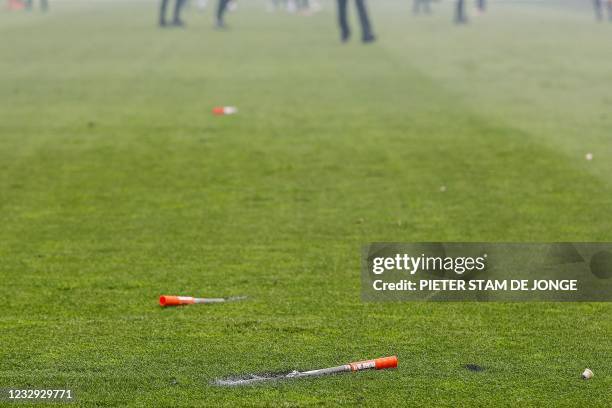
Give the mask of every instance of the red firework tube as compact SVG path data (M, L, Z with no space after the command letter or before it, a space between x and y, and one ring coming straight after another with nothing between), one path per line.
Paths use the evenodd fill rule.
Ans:
M221 106L213 108L212 113L215 115L219 116L236 114L239 110L235 107L231 106Z
M356 362L338 366L307 371L295 371L285 374L269 376L264 374L258 375L252 375L251 378L241 379L220 379L215 382L216 385L225 386L240 386L253 384L267 381L286 380L321 376L352 372L370 369L383 370L381 369L395 368L399 365L397 356L390 356L381 358Z
M307 377L325 375L346 372L352 372L371 369L382 370L380 369L396 368L398 364L398 360L397 356L390 356L381 358L356 362L351 363L339 366L302 372L294 372L287 375L287 378L298 377Z
M159 303L161 307L176 306L195 304L200 304L221 303L242 300L246 297L215 298L198 298L186 296L176 296L162 295L159 299Z

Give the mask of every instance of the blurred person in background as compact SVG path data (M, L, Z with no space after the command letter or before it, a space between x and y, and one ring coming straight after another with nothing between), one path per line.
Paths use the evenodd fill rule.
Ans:
M318 1L314 0L299 0L297 8L300 13L304 15L309 16L313 14L314 13L321 11L321 5Z
M606 4L608 19L610 21L612 21L612 0L593 0L596 18L598 21L602 21L604 17L604 3Z
M297 8L299 12L305 13L309 11L310 9L310 1L308 0L298 0L297 3Z
M40 0L39 2L41 11L45 12L48 11L49 6L48 4L48 0ZM34 0L26 0L24 4L25 4L25 8L28 10L32 10L33 8L33 6Z
M216 16L216 21L215 25L217 29L223 29L227 28L224 19L225 14L229 7L231 2L231 0L219 0L218 3L217 11Z
M414 15L420 14L422 10L424 13L429 14L431 13L430 0L414 0L413 3L413 11L412 9Z
M286 10L288 13L293 14L297 12L298 10L298 5L297 0L287 0L286 3Z
M203 11L206 9L207 5L207 0L197 0L196 5L199 11Z
M479 13L484 13L486 10L486 0L477 0L477 9Z
M269 11L276 11L281 9L285 9L286 11L287 5L287 0L270 0L268 8Z
M180 15L182 9L185 4L186 0L175 0L174 5L174 13L171 25L176 26L185 26L184 22L181 20ZM166 19L166 13L170 0L161 0L160 9L159 24L162 28L168 25Z
M363 43L370 43L375 41L375 37L372 31L365 2L365 0L355 0L362 31L362 39ZM349 24L348 26L347 12L348 0L337 0L338 4L338 20L341 32L341 41L346 43L349 39L351 34Z
M455 21L456 24L463 24L467 23L467 18L465 10L465 0L457 0L456 4Z

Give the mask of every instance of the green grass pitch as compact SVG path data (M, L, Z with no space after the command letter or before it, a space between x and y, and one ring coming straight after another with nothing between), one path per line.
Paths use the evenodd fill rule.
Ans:
M0 387L43 388L66 386L76 391L76 406L376 406L609 406L612 402L612 305L603 303L411 303L367 304L360 301L360 247L371 241L612 241L612 95L612 24L594 22L589 8L527 3L490 3L490 12L462 28L451 25L451 2L434 3L434 16L411 17L409 1L369 1L378 44L339 44L333 4L328 0L322 13L309 17L265 13L265 1L242 1L237 12L228 16L229 32L212 31L211 12L186 11L187 30L158 30L155 2L52 1L50 14L0 12L0 220ZM317 368L392 354L400 356L399 369L230 389L209 385L214 379L238 374ZM156 304L159 294L206 296L248 295L248 302L163 309ZM216 105L237 105L239 115L215 118L209 111ZM591 382L578 379L585 366L596 373ZM469 372L464 364L483 365L483 372Z

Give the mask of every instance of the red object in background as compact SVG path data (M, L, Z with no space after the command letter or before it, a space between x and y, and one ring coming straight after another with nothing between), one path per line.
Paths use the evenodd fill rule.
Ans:
M20 0L8 0L8 9L12 11L21 10L22 10L25 8L25 4Z

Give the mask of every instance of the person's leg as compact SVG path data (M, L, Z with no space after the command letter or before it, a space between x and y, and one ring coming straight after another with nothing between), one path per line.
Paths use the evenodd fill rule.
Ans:
M486 0L477 0L477 7L480 12L485 12L486 10Z
M338 21L341 32L341 39L344 43L349 39L350 35L350 28L348 24L347 15L347 8L348 0L337 0L338 10Z
M48 0L40 0L41 11L42 10L44 12L48 11L49 7L48 4Z
M593 0L593 4L596 20L601 21L603 17L602 8L602 0Z
M31 10L33 6L33 0L25 0L24 3L25 9L27 10Z
M455 22L458 24L462 24L467 22L467 19L465 13L465 4L464 0L457 0L456 7Z
M178 26L182 26L185 24L184 23L181 19L180 14L181 16L181 11L185 3L185 0L175 0L175 4L173 20L173 24Z
M224 16L224 15L226 11L229 0L219 0L218 5L216 17L216 24L217 28L221 28L225 27Z
M165 19L168 2L170 0L161 0L160 6L159 19L159 25L161 26L165 26L166 24L166 19Z
M601 21L603 17L602 8L602 0L593 0L593 5L595 13L596 20Z
M367 9L365 4L365 0L356 0L356 4L362 29L362 38L363 42L371 42L375 40L375 38L372 32L371 26L368 15Z
M608 0L607 3L608 20L612 22L612 0Z

